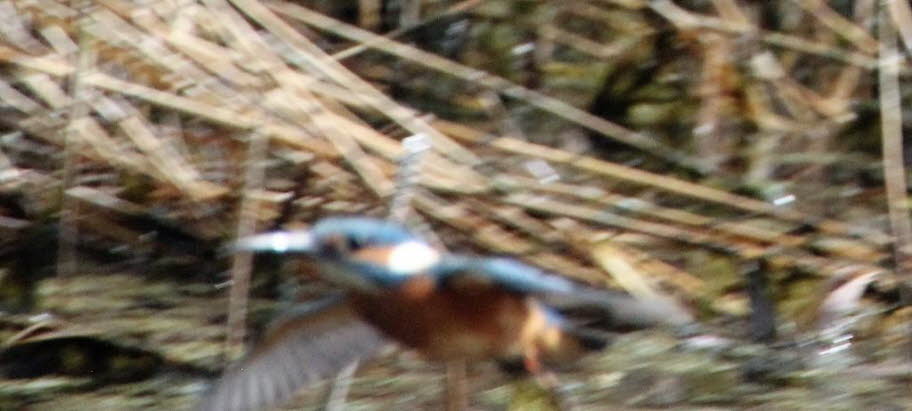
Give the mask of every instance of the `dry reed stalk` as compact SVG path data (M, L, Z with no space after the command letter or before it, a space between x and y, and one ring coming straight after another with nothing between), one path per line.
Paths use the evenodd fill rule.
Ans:
M810 54L833 59L874 71L878 65L876 59L866 53L842 49L823 42L815 41L784 33L761 30L754 27L731 23L718 18L693 13L678 6L670 0L657 0L649 3L649 7L679 28L687 30L700 29L707 29L737 35L755 34L764 42L775 46Z
M238 358L243 349L246 332L246 318L253 258L252 252L234 253L231 269L231 286L229 292L227 331L225 346L226 357L230 359ZM255 130L249 135L247 156L245 165L244 186L237 226L237 238L241 238L255 234L257 227L257 216L260 203L256 195L250 195L263 186L263 180L264 176L263 165L269 143L268 137Z
M865 30L836 12L821 0L793 0L794 3L803 8L838 35L843 37L853 44L860 50L867 54L873 55L877 52L879 43L874 37Z
M464 0L449 7L441 13L424 17L421 24L427 24L435 21L441 18L468 11L477 6L484 3L484 0ZM372 43L360 43L341 51L332 54L331 57L339 61L352 57L372 48ZM378 41L385 42L400 36L415 27L400 27L389 32L378 38Z
M343 86L351 88L359 98L376 110L386 115L414 134L423 134L428 136L438 150L445 155L459 162L467 164L476 164L480 161L473 153L460 146L432 127L415 112L393 100L359 77L355 75L286 23L259 2L248 0L232 0L233 4L243 11L250 17L268 29L290 47L310 65L316 68L323 75Z
M58 242L57 276L66 276L75 274L78 269L78 259L76 248L79 234L78 223L80 215L79 203L67 195L67 190L74 185L78 153L75 136L74 123L88 116L88 107L84 101L88 88L84 81L85 76L95 63L95 53L88 47L89 41L85 32L81 29L85 21L85 17L81 15L75 21L79 38L77 47L69 47L70 56L76 69L72 74L70 95L72 99L56 87L56 83L51 82L46 74L33 74L43 80L44 90L52 90L51 96L43 95L44 98L60 98L62 103L70 104L67 129L64 133L63 160L61 187L60 231ZM52 108L54 103L47 102Z
M638 148L679 165L696 170L704 170L700 162L681 153L670 149L653 139L627 129L609 121L579 109L569 104L536 91L523 87L508 80L455 62L437 55L388 39L290 3L268 2L270 8L288 17L363 44L367 44L376 49L412 62L467 81L473 84L487 87L590 129L629 145Z
M590 187L560 183L541 184L532 179L519 176L501 176L498 180L499 185L503 186L508 185L527 191L564 195L606 206L647 217L657 218L668 222L719 231L724 234L743 237L750 240L774 243L791 247L797 247L804 243L807 239L775 231L736 222L721 221L686 211L659 206L642 199L621 196Z
M907 50L912 52L912 9L907 1L896 0L888 0L885 3L889 11L889 14L894 26L898 31Z
M0 100L25 114L31 114L41 109L40 105L29 97L14 88L6 81L0 78Z
M888 10L884 8L880 11L879 28L880 45L879 49L881 65L878 77L879 102L881 121L883 164L887 204L891 230L894 238L893 251L899 280L905 283L903 294L908 294L912 276L912 221L910 223L906 175L907 171L904 164L902 102L900 84L898 78L899 67L905 59L898 51L896 45L897 41L895 28L889 22ZM907 355L912 359L912 339L907 342L908 348ZM906 324L907 332L912 337L912 324ZM902 295L903 300L909 301L910 295Z
M622 37L615 41L606 44L550 25L545 25L539 32L543 40L549 40L597 58L608 60L622 55L640 43L642 38L638 36L634 36Z

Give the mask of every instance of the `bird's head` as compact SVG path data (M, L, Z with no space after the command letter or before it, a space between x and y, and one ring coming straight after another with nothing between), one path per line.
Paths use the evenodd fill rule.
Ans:
M241 238L233 246L236 251L268 252L284 254L300 254L314 259L324 267L324 277L351 285L355 282L382 285L400 281L405 277L423 272L440 260L440 253L399 224L384 220L361 217L334 217L321 220L305 231L278 231Z

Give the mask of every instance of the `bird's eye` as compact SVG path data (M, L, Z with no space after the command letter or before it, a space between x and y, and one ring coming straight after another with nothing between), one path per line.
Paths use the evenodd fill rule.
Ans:
M353 251L357 250L357 247L350 237L341 235L332 235L324 238L320 245L319 250L320 248L319 254L324 257L335 258L339 258L345 256Z
M352 252L357 251L363 247L364 245L360 239L353 237L347 237L345 244L347 251Z

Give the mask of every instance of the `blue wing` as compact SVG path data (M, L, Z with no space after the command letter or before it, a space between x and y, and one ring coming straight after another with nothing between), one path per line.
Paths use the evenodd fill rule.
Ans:
M464 283L468 282L478 287L499 287L508 291L525 294L561 294L573 292L577 287L571 282L556 276L547 274L538 269L511 259L503 258L482 258L462 256L446 256L431 271L431 275L435 276L442 285Z
M580 285L511 259L501 258L486 259L461 256L445 257L431 273L442 287L448 287L471 291L498 287L506 291L524 294L536 295L545 306L561 314L561 317L585 318L584 322L599 324L597 328L624 331L664 325L678 326L689 323L693 320L689 313L669 301L657 299L641 299L616 291L596 289Z
M311 231L315 238L322 238L328 235L337 234L343 234L347 237L362 244L376 246L397 244L417 238L402 225L390 221L365 217L329 217L321 220L314 225Z

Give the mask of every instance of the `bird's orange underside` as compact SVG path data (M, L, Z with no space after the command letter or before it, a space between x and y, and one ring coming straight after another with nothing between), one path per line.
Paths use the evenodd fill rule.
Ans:
M460 358L474 359L524 356L523 335L532 310L525 297L492 288L472 291L436 290L432 278L421 276L409 281L401 288L379 295L353 295L353 303L359 314L389 336L433 359L444 360Z

